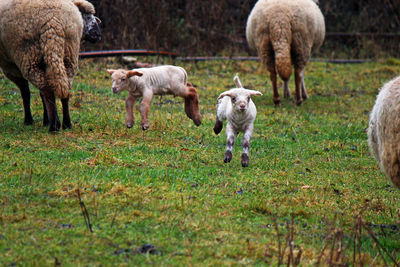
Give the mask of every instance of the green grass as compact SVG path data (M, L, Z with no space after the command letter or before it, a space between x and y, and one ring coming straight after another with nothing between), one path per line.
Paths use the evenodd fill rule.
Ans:
M322 63L309 63L306 69L306 84L310 97L300 108L294 105L292 100L284 100L280 107L273 107L271 87L267 73L258 62L202 62L195 64L174 63L186 68L191 82L198 88L203 124L198 128L184 114L182 99L168 96L154 98L150 113L150 130L141 132L139 111L135 110L135 126L131 129L126 129L124 100L126 92L116 95L111 93L109 76L104 69L120 67L115 61L84 61L72 87L71 110L73 129L51 134L41 125L42 108L38 90L32 88L32 108L35 121L34 126L24 126L21 98L15 85L0 75L0 265L44 266L58 264L65 266L136 265L208 266L229 265L276 265L279 260L278 227L283 250L288 233L287 227L293 227L295 252L302 251L300 262L303 266L314 265L321 254L323 264L328 264L332 246L331 234L343 231L342 249L347 255L336 262L353 265L354 228L359 214L365 224L383 225L382 230L378 227L371 228L379 243L400 262L399 202L400 193L384 176L369 153L366 138L369 112L381 85L400 73L400 62L392 59L383 62L354 65L338 65ZM253 98L258 110L251 146L249 168L242 168L240 162L240 134L230 164L224 164L225 134L214 135L212 129L214 123L216 99L220 93L233 87L232 77L237 71L245 87L262 91L265 95ZM376 243L364 228L356 247L357 263L384 265ZM85 223L76 193L78 187L94 231L89 231ZM154 244L157 254L138 253L138 249L145 244ZM392 261L386 255L385 260L392 266ZM283 263L287 263L288 248ZM293 78L290 85L293 93Z

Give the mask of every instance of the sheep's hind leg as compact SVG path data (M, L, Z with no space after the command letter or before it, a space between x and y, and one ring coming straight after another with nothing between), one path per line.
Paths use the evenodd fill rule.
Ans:
M72 127L69 110L69 98L65 98L61 99L63 113L63 117L62 128L65 129L72 128Z
M306 89L304 81L304 69L301 73L301 92L303 100L309 99L307 98L309 97L306 91Z
M284 81L283 90L284 94L284 98L288 99L289 97L290 99L291 95L288 83L290 82L288 81Z
M12 81L17 85L20 90L23 101L24 111L24 124L27 125L32 125L33 123L33 118L31 113L30 104L31 95L30 93L29 84L27 80L23 78L13 78Z
M244 135L241 144L242 148L242 152L241 161L242 167L247 167L249 164L249 154L250 144L250 140L252 133L253 130L253 126L250 126L244 133Z
M142 100L140 104L139 109L141 116L141 122L142 130L144 131L148 129L149 127L149 123L148 114L150 107L151 100L153 95L152 93L146 93L148 94L143 94ZM146 90L144 91L147 92L151 90Z
M43 107L43 126L48 126L49 123L48 114L45 101L44 96L42 92L40 92L40 96L42 101Z
M233 147L235 143L236 139L236 134L230 126L228 123L226 132L227 136L226 150L224 156L224 161L225 163L229 163L231 161L232 157L232 153Z
M270 76L271 81L273 89L273 101L276 106L278 106L282 103L281 102L278 90L277 83L277 74L274 66L273 68L269 68Z
M49 90L47 90L43 92L43 96L47 111L48 119L50 125L49 127L49 131L52 132L59 131L61 125L57 114L56 103L54 92Z
M295 77L296 95L296 100L295 98L296 105L301 105L303 101L302 94L302 85L303 73L302 69L298 68L296 68L295 71Z

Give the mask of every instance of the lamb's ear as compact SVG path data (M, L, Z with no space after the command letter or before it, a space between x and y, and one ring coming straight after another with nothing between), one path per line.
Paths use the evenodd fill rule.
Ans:
M262 96L262 93L258 91L254 90L247 90L249 94L249 96Z
M116 70L112 69L107 69L106 71L110 74L112 75Z
M219 100L226 96L232 97L232 92L231 91L227 91L222 93L221 93L218 98L217 100Z
M129 78L133 76L142 76L143 74L142 72L134 70L132 71L133 70L127 72L127 78Z

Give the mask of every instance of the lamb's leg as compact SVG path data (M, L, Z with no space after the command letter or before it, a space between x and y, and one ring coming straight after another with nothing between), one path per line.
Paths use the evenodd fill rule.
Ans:
M148 113L149 111L151 101L153 94L151 90L152 89L145 89L144 91L142 100L140 104L139 109L141 116L141 122L142 130L144 131L148 129L149 127Z
M249 155L250 143L250 139L252 135L253 129L253 124L251 124L245 131L241 142L242 150L241 163L243 167L247 167L249 164Z
M51 132L59 131L61 125L57 114L56 104L54 92L51 90L45 90L45 88L42 92L47 110L49 122L50 123L49 130Z
M17 85L20 90L23 102L24 110L24 124L27 125L32 125L33 123L33 118L31 113L30 104L31 95L30 93L29 84L27 80L23 78L19 78L8 76L6 76Z
M201 115L199 109L199 101L197 92L195 88L193 87L187 87L186 92L187 93L183 96L184 100L185 112L190 119L192 119L196 126L199 126L201 123Z
M48 114L45 101L44 96L42 92L40 92L40 96L42 101L43 107L43 126L48 126L49 123Z
M301 74L302 77L301 82L301 91L303 100L309 99L308 98L308 94L307 94L305 85L304 80L304 69Z
M236 131L233 130L229 123L228 123L226 127L227 141L226 146L226 150L224 156L224 161L225 163L229 163L231 161L232 157L232 153L233 147L235 143L236 139Z
M295 102L296 100L296 105L301 105L303 101L301 90L302 90L302 84L303 73L302 69L298 68L296 68L295 71L295 79L296 93L296 97Z
M69 98L64 98L62 99L61 99L63 115L63 119L62 126L63 129L72 128L71 119L70 121L69 104Z
M136 99L130 92L126 100L126 124L127 128L129 128L133 127L134 123L134 120L133 107L135 103Z

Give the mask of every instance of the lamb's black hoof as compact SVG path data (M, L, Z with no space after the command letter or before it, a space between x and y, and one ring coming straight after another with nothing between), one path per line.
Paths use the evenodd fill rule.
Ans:
M223 123L221 121L217 120L216 119L215 125L213 129L215 134L217 134L218 135L221 131L223 127Z
M249 163L249 158L248 154L242 154L241 159L242 168L243 167L248 167Z
M231 161L232 157L232 152L228 151L226 151L224 157L224 161L225 163L229 163Z

